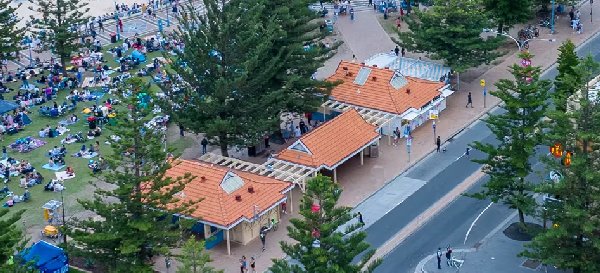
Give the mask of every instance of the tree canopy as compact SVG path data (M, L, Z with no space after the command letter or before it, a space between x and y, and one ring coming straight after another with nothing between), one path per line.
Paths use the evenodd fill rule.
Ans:
M5 59L7 60L14 59L17 52L21 49L22 45L21 45L25 29L17 26L19 19L15 11L22 4L10 4L14 1L6 0L0 0L0 36L2 40L0 43L0 59Z
M55 54L58 55L63 74L66 74L66 65L70 59L71 54L75 51L79 49L81 35L79 32L79 27L87 23L89 17L86 15L89 10L87 1L75 0L28 0L33 4L30 8L35 14L31 15L31 25L34 31L42 41L45 46Z
M173 178L165 176L166 170L176 163L168 158L168 151L163 149L164 132L157 128L146 125L152 118L153 105L148 85L140 78L131 78L118 90L124 94L121 100L129 106L127 111L119 113L118 120L119 126L115 126L112 133L121 139L110 143L114 153L107 155L102 155L108 163L107 169L102 171L100 184L105 186L97 186L92 200L77 200L84 208L98 216L94 218L76 219L68 223L67 234L73 239L75 247L69 247L71 254L80 255L100 262L116 272L153 272L148 258L156 255L165 254L180 240L181 234L179 222L173 222L171 215L179 213L185 215L193 203L181 202L178 194L192 178L187 174L182 177Z
M532 0L522 0L518 1L510 0L483 0L484 7L488 13L492 15L498 26L498 32L502 33L506 27L510 28L515 24L525 22L533 16L533 5Z
M398 32L399 36L397 43L411 51L427 53L431 59L442 60L456 71L461 72L469 68L478 66L482 64L488 64L500 55L496 50L503 38L498 37L491 37L485 38L481 36L482 30L489 27L490 21L480 2L481 1L437 0L435 5L426 11L415 10L413 14L405 19L410 30L406 32Z
M549 112L549 130L546 136L548 142L562 145L564 152L562 157L556 159L552 158L545 161L547 169L556 171L561 174L558 180L550 180L540 186L538 190L548 196L544 205L545 217L553 223L552 227L537 235L522 255L539 260L546 264L553 265L566 270L571 269L575 273L591 273L600 271L600 266L597 262L600 258L600 234L598 228L600 224L600 166L600 133L600 102L597 95L592 95L587 84L597 73L599 65L590 56L584 59L574 70L577 79L570 92L576 94L569 97L569 106L567 111L557 109ZM570 162L566 162L567 152L570 153ZM562 103L563 98L554 98L555 101ZM570 54L567 50L560 55Z
M496 84L497 90L489 92L502 101L501 107L506 110L499 114L489 116L485 121L492 132L500 142L497 146L489 143L475 142L473 147L485 153L487 158L474 161L484 165L483 171L491 177L484 185L484 191L474 196L483 198L488 197L495 201L501 201L513 208L518 210L520 222L524 224L524 215L533 212L536 204L532 196L533 192L533 186L526 178L532 171L530 160L535 154L535 147L542 143L542 119L546 113L548 94L551 85L549 81L540 79L541 68L529 65L524 66L515 64L509 68L515 80L501 79ZM519 56L524 60L532 60L532 55L523 51Z
M333 273L337 272L354 273L360 273L366 267L367 272L371 272L380 264L381 260L376 260L367 265L375 253L374 249L369 250L369 244L365 242L366 232L357 230L362 225L359 223L348 226L346 230L340 230L342 225L348 222L354 217L350 212L351 208L336 206L341 190L338 184L333 183L329 177L320 175L307 181L307 188L300 205L300 214L303 219L297 218L291 219L292 226L288 227L288 234L290 238L294 239L295 243L280 242L282 249L287 256L302 265L291 263L283 259L274 260L274 264L270 270L274 273L290 273L312 272ZM359 263L353 263L354 259L364 252Z
M552 94L555 107L559 110L566 111L568 98L577 91L577 87L581 85L581 74L575 71L579 63L579 58L575 51L576 48L574 44L571 40L566 40L559 48L560 53L557 61L558 65L557 70L558 70L558 74L555 79L555 92Z
M328 47L323 43L326 33L319 30L320 25L316 13L308 10L308 1L274 1L258 0L246 1L236 0L230 1L222 7L214 0L204 0L207 12L203 17L191 10L184 11L180 19L181 24L175 35L185 43L185 50L177 53L176 57L169 56L179 65L172 66L185 83L184 95L171 96L174 106L173 116L186 128L196 133L205 133L211 142L219 146L223 155L228 155L228 149L235 145L250 146L254 145L271 130L278 127L280 113L287 111L308 111L319 105L330 84L310 79L312 75L328 56L333 45Z

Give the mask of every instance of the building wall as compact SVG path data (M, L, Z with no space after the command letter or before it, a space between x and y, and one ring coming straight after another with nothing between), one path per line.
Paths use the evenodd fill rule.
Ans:
M254 239L258 238L259 233L262 226L268 226L270 219L275 219L278 223L280 220L280 206L278 205L262 216L258 220L251 223L245 221L237 225L237 226L230 230L231 242L236 242L245 245Z
M404 137L404 132L406 132L407 127L410 128L410 131L414 131L416 129L421 126L429 120L429 116L430 110L438 110L441 117L441 112L446 109L446 98L442 97L436 101L429 106L424 108L419 111L419 115L409 122L408 124L402 125L402 118L395 118L387 124L383 126L382 130L382 134L386 136L393 136L393 131L398 127L403 135L401 136Z

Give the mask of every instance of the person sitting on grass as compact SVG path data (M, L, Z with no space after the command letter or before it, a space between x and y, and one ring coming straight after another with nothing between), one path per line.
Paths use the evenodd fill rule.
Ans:
M69 165L66 169L66 174L70 177L74 176L75 174L73 168L70 166Z

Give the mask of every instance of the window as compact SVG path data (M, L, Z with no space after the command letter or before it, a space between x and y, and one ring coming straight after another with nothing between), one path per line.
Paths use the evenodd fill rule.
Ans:
M408 82L406 78L400 74L399 73L395 73L395 74L389 83L397 90L403 87L408 84Z
M359 71L357 76L354 81L354 83L360 85L364 85L366 82L370 74L371 70L370 68L366 67L361 67Z
M229 194L233 193L235 191L240 188L244 185L244 182L239 176L232 172L227 172L227 173L224 177L220 185L223 190Z

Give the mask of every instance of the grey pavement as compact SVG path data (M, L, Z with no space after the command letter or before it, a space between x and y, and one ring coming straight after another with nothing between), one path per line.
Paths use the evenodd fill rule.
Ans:
M445 154L432 154L416 167L402 175L429 181L402 203L371 225L366 230L368 234L367 241L375 247L379 246L414 218L425 210L451 188L477 170L479 166L464 157L453 162L449 165L442 163L448 160ZM429 255L439 247L463 245L465 235L471 224L490 202L461 196L439 214L397 246L394 250L387 255L383 263L375 272L413 272L419 261ZM477 245L499 223L513 212L502 205L493 204L480 218L472 230L465 246L467 249ZM449 153L464 151L466 144L476 140L493 143L495 140L488 128L482 122L477 122L452 139L447 145ZM583 55L592 54L596 60L600 61L600 38L596 36L586 44L578 48L578 54ZM557 74L554 65L543 74L542 78L551 79ZM487 178L483 178L469 192L476 192ZM536 157L533 161L538 172L544 172ZM479 272L509 272L500 266L496 271L476 271ZM539 156L545 155L546 149L539 148ZM470 156L475 157L481 156L480 152L474 151ZM539 175L532 174L531 179L540 179ZM363 215L368 215L370 210L362 210ZM371 203L368 199L360 205ZM491 113L498 113L501 109L496 109ZM416 178L410 175L415 172ZM501 239L498 244L502 243Z
M459 272L463 273L500 272L523 273L541 272L554 273L565 272L550 266L544 265L538 262L522 257L517 256L524 248L526 242L512 240L506 236L502 232L510 223L518 221L518 217L508 217L508 223L504 222L495 230L476 248L459 248L453 249L454 257L456 259L464 261L461 268L451 267L446 264L446 259L443 255L441 263L441 269L438 269L437 260L434 253L428 256L414 269L414 273L454 273ZM443 251L446 249L442 246Z

